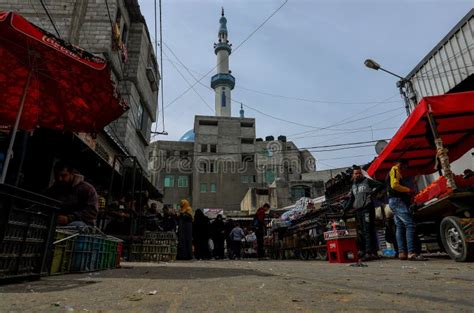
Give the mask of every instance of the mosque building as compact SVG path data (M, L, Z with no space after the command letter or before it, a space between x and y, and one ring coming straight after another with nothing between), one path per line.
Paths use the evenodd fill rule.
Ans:
M316 197L323 194L324 187L316 182L302 180L302 174L315 171L315 160L309 151L298 149L294 143L287 141L285 136L260 138L256 138L256 119L245 117L242 105L238 117L231 117L232 94L236 81L229 68L229 62L232 51L232 45L229 41L226 19L223 8L219 23L218 40L214 45L214 52L217 58L217 72L211 79L211 86L215 93L215 116L204 116L196 115L194 119L194 128L186 132L179 141L159 140L151 144L149 158L149 167L154 185L164 194L163 204L176 208L181 199L189 199L194 209L210 209L214 211L244 211L251 215L264 201L270 203L272 207L282 207L292 204L301 197Z

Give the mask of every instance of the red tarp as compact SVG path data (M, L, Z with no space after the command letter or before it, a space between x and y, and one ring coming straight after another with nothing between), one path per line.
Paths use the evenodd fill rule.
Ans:
M379 179L384 179L396 160L401 159L408 161L408 169L403 172L408 176L413 176L423 174L430 174L436 171L435 167L436 151L427 119L427 113L431 112L435 120L439 134L443 141L444 146L449 150L449 158L451 162L458 159L474 147L474 92L464 92L423 98L379 156L373 162L367 171L370 176Z
M32 79L26 94L26 100L19 127L20 129L31 130L38 126L59 130L79 132L97 132L124 113L127 107L120 99L111 80L110 68L105 60L66 42L30 23L21 16L13 12L0 12L0 125L13 125L16 118L29 71L32 69Z

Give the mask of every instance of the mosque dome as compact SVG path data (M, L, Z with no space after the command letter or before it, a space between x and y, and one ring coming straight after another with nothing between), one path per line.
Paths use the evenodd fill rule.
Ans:
M193 129L192 129L183 134L179 141L188 142L194 142L195 140L195 134Z

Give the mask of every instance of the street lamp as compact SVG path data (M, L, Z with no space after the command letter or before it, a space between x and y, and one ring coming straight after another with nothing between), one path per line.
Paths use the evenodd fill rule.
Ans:
M400 79L396 85L399 89L402 96L404 98L406 111L408 116L410 113L410 99L413 103L413 108L417 103L415 92L414 94L412 86L411 81L410 81L403 77L394 73L383 68L375 61L371 59L366 59L364 62L365 66L371 69L376 70L380 70L385 72Z

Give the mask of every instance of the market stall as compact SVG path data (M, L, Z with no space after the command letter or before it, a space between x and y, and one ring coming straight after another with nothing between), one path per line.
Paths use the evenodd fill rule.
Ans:
M369 175L382 181L396 161L403 160L409 164L403 176L412 176L427 175L436 172L440 173L440 178L418 193L415 198L416 205L415 218L419 224L432 226L422 228L423 235L434 235L453 259L457 261L474 260L474 203L474 179L454 174L449 163L455 161L474 148L474 92L464 92L423 98L382 152L371 165L367 171Z

